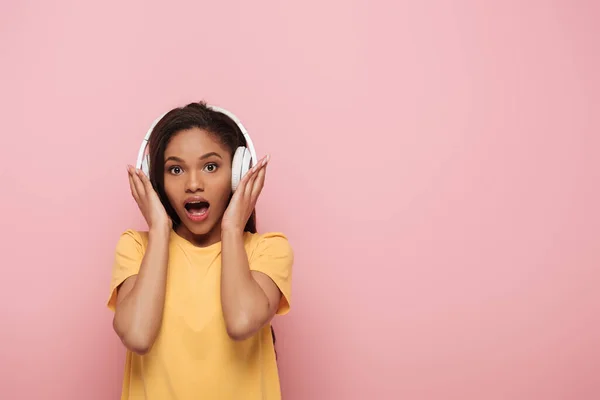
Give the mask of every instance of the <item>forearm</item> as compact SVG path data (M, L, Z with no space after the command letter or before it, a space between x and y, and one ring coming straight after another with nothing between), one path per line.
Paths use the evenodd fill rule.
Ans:
M156 337L161 324L164 306L168 259L169 243L169 230L165 229L150 230L148 245L133 287L118 305L115 316L115 324L125 345L141 353L146 352L150 348Z
M234 339L241 340L253 335L266 323L269 315L269 302L268 298L263 290L253 277L250 270L247 254L244 247L243 232L235 230L222 232L222 262L221 285L221 301L224 318L229 335Z

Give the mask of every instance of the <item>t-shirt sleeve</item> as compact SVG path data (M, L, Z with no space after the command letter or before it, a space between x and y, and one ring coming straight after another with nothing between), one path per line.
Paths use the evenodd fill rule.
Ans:
M260 238L256 248L249 262L251 270L262 272L271 278L281 291L282 295L280 303L277 310L277 314L282 315L289 313L291 305L292 268L294 260L293 250L286 236L280 233L266 233Z
M109 297L107 303L107 307L114 312L116 307L117 291L118 286L122 284L126 279L138 273L141 265L145 249L145 245L142 236L139 232L132 230L128 230L121 234L116 246L110 283Z

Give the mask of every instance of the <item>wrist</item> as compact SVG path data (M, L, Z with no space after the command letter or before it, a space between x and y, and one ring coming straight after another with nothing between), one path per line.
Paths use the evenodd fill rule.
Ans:
M168 239L170 235L170 227L167 225L160 225L158 226L154 226L150 227L149 234L149 236L158 239Z
M243 228L235 227L227 227L223 226L221 230L221 237L222 239L226 238L231 239L239 238L243 237L244 230Z

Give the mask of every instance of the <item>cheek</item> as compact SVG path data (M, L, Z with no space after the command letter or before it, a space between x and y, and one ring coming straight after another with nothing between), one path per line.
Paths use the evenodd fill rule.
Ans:
M167 196L169 200L172 205L176 204L177 183L171 179L170 179L165 176L164 183L164 189Z
M213 187L215 191L215 194L219 202L222 206L226 206L228 201L231 194L231 180L230 175L226 175L215 181Z

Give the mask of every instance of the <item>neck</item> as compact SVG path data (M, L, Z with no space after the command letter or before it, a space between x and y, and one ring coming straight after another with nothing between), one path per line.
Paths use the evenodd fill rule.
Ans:
M205 234L194 234L184 226L186 225L180 224L174 231L180 236L191 243L195 246L200 247L207 247L212 245L221 241L221 227L220 223L216 223L212 230Z

